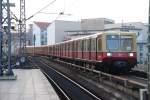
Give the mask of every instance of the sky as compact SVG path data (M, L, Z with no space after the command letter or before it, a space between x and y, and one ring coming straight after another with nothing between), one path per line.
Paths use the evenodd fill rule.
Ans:
M63 15L58 18L58 20L65 20L80 21L80 19L93 18L108 18L113 20L117 23L128 22L144 22L144 23L148 22L148 5L149 0L56 0L56 2L55 2L47 8L42 11L42 12L49 13L58 13L63 12L67 15ZM27 19L29 17L42 8L53 0L26 0L26 15ZM31 19L27 21L27 23L31 23L34 21L38 21L51 22L55 20L58 15L59 14L46 14L40 13L36 15ZM16 7L11 9L14 11L13 12L19 17L19 1L21 0L9 0L12 2L16 3Z

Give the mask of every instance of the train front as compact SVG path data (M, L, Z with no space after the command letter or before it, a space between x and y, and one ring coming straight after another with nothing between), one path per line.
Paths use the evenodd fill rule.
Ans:
M117 72L128 72L132 69L131 68L135 66L137 62L136 45L136 34L132 33L120 33L118 34L109 34L105 35L106 47L106 51L103 56L103 62L106 64L110 67L110 71Z

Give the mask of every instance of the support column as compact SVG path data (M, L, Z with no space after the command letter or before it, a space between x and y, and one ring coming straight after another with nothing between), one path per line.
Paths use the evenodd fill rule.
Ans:
M150 100L150 0L149 1L149 15L148 13L149 17L148 21L149 19L148 26L148 40L147 38L148 42L148 100Z
M9 0L7 0L7 11L8 25L8 31L7 29L8 33L8 70L7 74L9 75L13 75L12 67L11 64L12 66L11 61L11 30L10 32L11 28L11 22L10 11L10 7L9 3L10 5Z
M3 30L2 25L2 20L3 16L2 11L2 0L0 2L0 76L3 75L2 68L2 40L3 42L2 35L3 33L2 28Z

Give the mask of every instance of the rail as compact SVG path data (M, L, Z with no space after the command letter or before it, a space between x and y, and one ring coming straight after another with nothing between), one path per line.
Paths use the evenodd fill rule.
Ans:
M104 78L110 81L114 81L115 82L120 83L125 87L129 86L130 85L141 88L146 88L147 86L147 85L140 83L130 80L123 78L121 78L121 77L106 73L102 72L97 70L91 69L81 66L66 62L58 60L56 61L58 61L62 64L66 64L70 66L68 67L75 67L79 69L83 69L85 71L89 71L98 75L99 79L102 81L101 79L105 79Z
M53 84L54 87L57 88L57 91L59 95L60 93L59 97L60 95L61 99L66 100L71 100L66 94L54 80L41 68L35 63L30 59L32 58L29 58L29 61L35 66L41 70L41 71L47 78L50 82L52 84Z

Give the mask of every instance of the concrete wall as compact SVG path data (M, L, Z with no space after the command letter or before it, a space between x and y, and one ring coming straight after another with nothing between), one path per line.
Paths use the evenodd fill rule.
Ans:
M107 24L113 24L114 22L114 21L109 19L103 18L94 18L92 19L83 19L81 20L81 24L82 30L104 30L104 25Z
M55 23L53 23L49 25L47 29L47 44L50 45L55 44Z
M54 23L56 23L55 32L56 30L55 34L56 34L55 38L56 40L55 41L56 43L64 41L65 37L67 36L67 32L65 31L72 30L80 30L81 28L80 24L81 26L80 22L66 21L62 21L58 20Z

